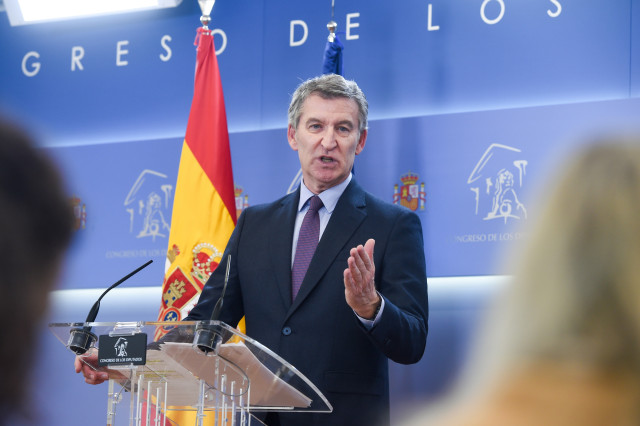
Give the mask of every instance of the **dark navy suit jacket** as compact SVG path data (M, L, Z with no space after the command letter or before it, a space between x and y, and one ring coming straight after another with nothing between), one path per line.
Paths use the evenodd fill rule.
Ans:
M291 413L278 415L280 425L389 425L389 396L388 359L405 364L419 362L425 348L428 326L428 304L424 249L421 223L416 214L405 208L382 201L365 192L353 179L341 196L322 236L296 299L291 302L291 259L293 232L299 197L299 190L272 203L250 207L244 210L228 243L223 259L232 256L229 280L220 319L233 326L245 315L247 335L268 347L293 365L316 385L335 409L332 414ZM385 308L378 323L370 331L365 328L345 300L343 274L351 248L365 242L374 237L375 285L385 301ZM213 308L221 293L226 268L218 267L205 286L198 303L187 318L191 320L210 319Z

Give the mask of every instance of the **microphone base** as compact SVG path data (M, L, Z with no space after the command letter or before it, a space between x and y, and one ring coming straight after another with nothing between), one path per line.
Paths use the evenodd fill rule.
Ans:
M93 346L97 340L97 336L91 332L89 328L75 328L70 331L70 337L67 346L70 350L78 355L81 355L87 352L89 348Z
M193 345L206 354L213 352L214 354L218 354L218 349L222 341L222 336L219 330L219 327L212 325L198 325L195 331Z

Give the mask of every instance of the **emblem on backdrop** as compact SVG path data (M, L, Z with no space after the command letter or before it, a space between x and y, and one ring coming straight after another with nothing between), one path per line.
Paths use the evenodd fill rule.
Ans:
M157 237L168 237L170 226L168 219L171 215L173 190L173 185L168 179L167 175L153 170L145 169L140 174L132 186L125 200L124 205L129 218L129 232L137 238L150 238L155 242Z
M249 206L248 199L248 195L246 194L243 195L243 187L236 185L234 185L235 198L236 208L236 214L237 214L236 218L239 218L243 210Z
M506 224L509 219L520 220L527 218L527 211L525 206L519 199L520 191L525 183L527 160L523 156L520 149L500 144L492 144L487 149L476 164L467 181L470 190L475 202L475 215L481 216L483 220L501 220Z
M86 205L79 197L73 196L70 200L72 205L74 217L74 230L77 231L81 229L86 229L86 218L87 220Z
M418 210L424 210L425 208L426 195L424 182L418 183L419 179L419 175L410 171L400 177L402 184L400 187L396 183L394 186L393 203L402 205L414 211Z

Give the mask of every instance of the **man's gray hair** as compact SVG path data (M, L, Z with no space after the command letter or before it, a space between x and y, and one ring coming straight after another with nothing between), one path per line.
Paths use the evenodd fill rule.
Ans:
M328 99L345 98L354 100L358 106L359 130L360 134L367 129L368 105L365 95L354 81L344 79L342 76L335 74L327 74L304 81L298 87L292 97L288 112L288 123L295 129L297 129L302 111L302 106L304 102L310 95L315 94L320 96L324 99Z

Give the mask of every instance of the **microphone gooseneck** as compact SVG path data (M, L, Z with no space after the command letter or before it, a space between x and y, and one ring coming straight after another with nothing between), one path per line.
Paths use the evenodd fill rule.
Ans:
M71 329L70 337L67 347L79 356L85 353L97 339L96 335L91 332L91 327L85 325L84 327ZM85 323L90 323L95 321L100 305L100 301L108 292L140 271L153 262L153 260L149 260L144 264L128 274L113 284L105 290L94 304L88 314Z
M223 300L226 290L228 282L230 269L230 265L231 255L227 255L227 261L224 284L221 295L218 300L212 312L211 318L212 322L218 320L223 304Z
M222 341L222 337L219 331L219 327L217 327L212 324L200 324L196 327L193 345L206 354L210 352L217 353L217 349ZM221 294L215 305L211 315L211 321L218 321L223 304L223 300L228 283L230 268L231 255L228 255L224 282Z
M85 323L93 322L95 321L100 305L100 301L108 292L128 279L132 276L136 274L143 269L153 262L153 260L149 260L144 264L128 274L113 284L108 288L104 291L92 307L86 319Z

